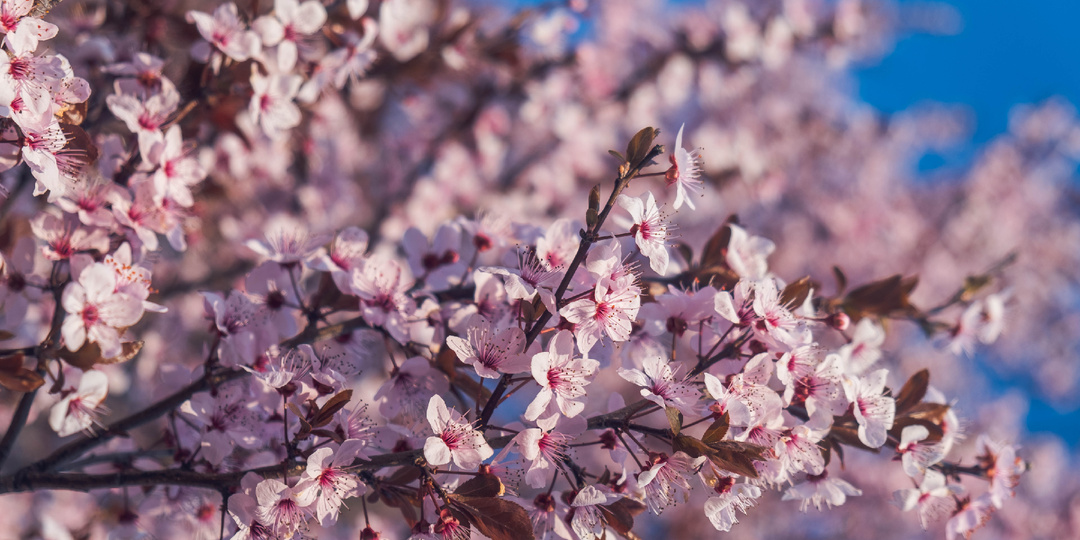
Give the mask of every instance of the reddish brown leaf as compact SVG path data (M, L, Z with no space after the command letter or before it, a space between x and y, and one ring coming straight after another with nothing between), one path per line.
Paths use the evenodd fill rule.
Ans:
M632 530L634 523L634 517L642 513L645 509L645 505L637 501L626 498L622 498L611 504L598 506L601 511L607 524L620 534L625 535Z
M467 519L468 523L481 533L494 540L535 540L532 523L526 510L517 504L505 499L493 497L469 497L450 494L450 501L451 507Z
M313 415L310 421L311 427L316 428L324 427L331 422L335 414L351 401L352 390L344 390L331 398Z
M913 313L917 311L910 303L909 295L917 284L918 278L914 276L905 278L900 275L895 275L888 278L870 283L857 288L848 293L843 302L844 310L855 320L869 315L885 317Z
M899 416L914 408L924 397L928 388L930 375L928 370L923 369L911 376L905 383L896 397L896 414Z
M810 280L809 275L787 285L782 292L780 299L781 304L789 308L794 308L802 305L814 287Z
M702 437L702 442L708 445L720 442L726 434L729 428L730 419L728 413L725 412L725 414L715 420L706 431Z
M674 435L678 435L681 429L683 421L682 413L678 409L671 407L666 407L665 411L671 430Z
M505 488L499 477L493 474L485 473L481 473L462 483L454 492L454 495L472 497L497 497L505 494Z
M36 372L23 367L24 356L21 352L17 354L0 358L0 385L12 391L26 393L35 390L44 384L44 378Z
M625 155L626 159L632 166L636 166L646 158L652 149L654 140L658 133L653 127L646 127L639 131L631 140L628 144Z

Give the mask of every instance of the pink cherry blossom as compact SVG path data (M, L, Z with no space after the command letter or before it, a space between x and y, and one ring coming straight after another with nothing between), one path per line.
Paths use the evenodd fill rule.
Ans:
M236 61L243 61L256 55L260 46L259 38L255 33L247 30L246 25L240 21L237 7L232 1L218 6L212 15L198 11L189 11L186 16L188 21L195 24L199 32L208 43L203 43L193 49L193 56L203 62L207 62L211 53L210 46Z
M253 67L250 81L253 91L248 110L253 121L257 122L266 136L279 139L288 130L297 126L303 118L300 109L294 102L303 80L300 76L281 74L262 75L257 68Z
M854 413L859 425L858 432L860 441L872 448L880 447L886 442L888 430L892 428L896 410L895 400L882 394L884 389L888 370L881 369L870 373L866 378L852 379L845 379L844 384L844 390L848 400L853 404Z
M844 480L831 476L827 470L818 475L808 475L804 481L794 485L784 492L783 500L800 500L800 510L805 512L811 504L819 511L824 503L827 507L844 505L848 497L862 495L862 491L856 488Z
M560 310L560 314L568 321L575 325L574 333L579 347L584 355L588 353L596 342L605 336L616 342L629 340L632 323L636 317L641 304L640 295L635 287L613 288L608 287L619 284L608 282L601 282L596 285L592 297L576 300Z
M34 6L33 2L26 0L5 0L0 6L0 31L6 32L4 43L16 54L31 52L37 49L39 41L54 38L59 30L57 26L36 17L28 16Z
M62 438L83 431L91 431L94 425L99 423L99 417L109 411L102 404L108 392L108 377L100 371L92 370L83 374L77 389L66 390L62 399L52 407L49 416L49 426Z
M953 514L957 507L955 486L947 486L945 475L933 470L927 470L917 489L907 489L899 490L894 493L895 502L903 511L918 510L919 519L925 531L931 522Z
M703 191L703 183L700 178L701 172L701 163L699 150L688 151L682 147L682 140L685 123L680 128L676 138L674 149L670 155L671 166L666 173L666 179L669 187L674 185L676 189L676 196L673 206L676 211L685 203L692 210L697 209L691 197L701 195Z
M720 476L714 489L719 496L710 497L704 504L705 514L716 529L723 532L729 532L734 524L738 523L737 512L747 513L747 510L753 506L761 495L761 488L745 483L736 484L734 478L726 476Z
M515 326L497 332L493 324L480 317L474 317L467 331L467 339L450 335L446 339L447 344L462 362L473 367L480 376L486 378L497 378L506 373L520 373L530 371L530 359L522 353L525 340L524 332Z
M638 485L645 490L645 500L650 510L656 515L660 515L663 510L675 502L678 487L685 495L691 488L686 476L696 473L707 459L705 455L693 459L685 453L680 451L670 456L664 453L650 454L649 459L649 467L637 475Z
M116 275L111 267L103 263L95 263L83 270L77 280L66 287L62 296L62 305L69 316L65 318L61 331L68 351L77 351L86 343L94 343L98 345L104 358L113 358L121 353L120 331L135 324L142 317L143 307L140 299L118 291Z
M924 426L915 424L904 428L901 433L900 441L897 447L897 452L901 455L904 472L913 478L917 478L925 472L927 468L941 461L946 456L941 445L925 441L929 436L929 430Z
M256 489L258 504L257 514L260 521L266 524L274 531L279 538L292 538L301 524L312 514L311 506L315 500L316 494L313 490L302 490L291 488L280 480L269 478L259 483Z
M295 489L304 495L298 494L298 498L305 500L312 496L304 491L316 492L316 515L321 525L330 526L337 522L339 512L344 498L360 495L363 489L354 474L348 472L342 468L352 463L361 447L358 441L345 442L337 450L327 447L318 449L308 457L307 466Z
M529 405L525 413L525 418L531 421L556 410L567 417L575 417L584 410L585 402L579 399L586 395L585 387L599 366L599 362L586 358L575 358L573 336L569 331L561 330L549 342L547 351L538 352L531 359L531 371L534 378L541 386L541 390Z
M478 431L457 412L447 409L445 402L439 395L433 395L428 403L427 418L436 435L428 438L424 446L424 456L430 464L437 466L445 465L451 462L463 469L474 469L483 461L491 457L494 453L482 434Z
M634 369L618 369L619 376L635 385L642 387L639 393L646 399L662 407L673 407L687 415L696 414L701 393L691 385L676 378L677 369L672 367L667 360L661 357L649 357L644 362L644 370Z
M582 540L591 540L604 534L604 523L601 518L601 511L597 506L614 502L614 497L602 491L593 485L587 485L578 492L571 503L574 513L571 525L574 533Z
M651 192L646 195L644 200L623 195L619 196L617 203L630 213L633 223L631 230L638 248L650 261L650 266L653 271L662 276L666 274L669 261L669 256L667 248L668 230L668 225L665 218L660 212Z
M297 63L302 38L318 32L327 19L326 9L316 0L308 0L302 3L297 0L275 0L273 15L261 17L255 20L252 26L259 35L264 47L274 47L278 70L284 73L291 72Z

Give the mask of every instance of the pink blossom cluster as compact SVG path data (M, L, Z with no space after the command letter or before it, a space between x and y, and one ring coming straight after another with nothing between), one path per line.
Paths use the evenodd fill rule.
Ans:
M1057 212L1080 131L1055 103L1017 115L1012 134L988 149L963 183L915 184L902 173L914 155L955 138L962 128L946 110L883 121L859 109L836 85L850 61L878 54L888 43L892 21L886 8L857 0L718 1L680 10L635 0L555 2L518 19L464 3L415 0L138 5L65 4L3 0L0 99L5 197L0 206L0 408L8 421L0 445L1 529L36 538L592 538L695 534L782 535L843 518L836 535L899 538L928 527L950 539L1009 531L1067 538L1074 525L1046 516L1063 512L1078 475L1040 472L1068 462L1055 442L1019 446L1015 406L979 401L973 356L1000 339L1014 359L1063 342L1031 344L1032 328L1056 316L1051 336L1076 328L1065 300L1015 274L1021 270L1068 285L1076 261L1033 232L1041 227L1076 236L1075 216ZM1047 357L1037 363L1040 382L1072 389L1063 361ZM580 43L571 34L588 19L593 33Z

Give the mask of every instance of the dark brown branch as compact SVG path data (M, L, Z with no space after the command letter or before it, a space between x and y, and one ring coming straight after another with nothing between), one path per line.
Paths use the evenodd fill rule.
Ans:
M50 471L119 435L125 435L130 430L152 421L177 408L195 394L239 378L249 374L245 370L235 369L227 369L209 373L167 397L152 404L144 409L111 424L102 431L93 435L86 435L61 447L45 458L27 467L31 471L40 473ZM303 343L308 343L332 338L362 327L368 326L358 317L317 330L310 326L295 337L280 343L281 348L291 348Z
M555 293L555 305L559 306L577 270L585 260L589 250L602 226L613 208L618 197L631 180L645 167L652 163L655 158L663 153L663 146L656 145L652 147L644 157L616 179L614 187L605 206L598 215L596 223L583 234L577 251ZM507 388L511 378L508 373L500 379L483 409L478 423L482 428L490 419ZM532 325L526 335L525 350L534 342L553 315L551 312L545 311Z

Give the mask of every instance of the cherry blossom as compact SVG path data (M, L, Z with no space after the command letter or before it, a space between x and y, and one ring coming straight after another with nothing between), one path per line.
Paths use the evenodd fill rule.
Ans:
M941 461L945 456L941 445L926 440L929 436L929 431L925 426L919 425L905 426L901 433L900 441L897 447L897 452L901 455L904 472L915 479L924 473L928 467Z
M351 464L359 452L361 443L357 440L344 443L336 450L328 447L318 449L308 457L307 467L296 486L298 500L307 500L311 495L302 493L306 491L317 492L316 501L316 515L323 526L330 526L336 522L344 498L363 494L357 491L360 485L355 476L344 470L344 466Z
M854 405L853 410L859 425L858 432L860 441L872 448L881 447L886 441L887 431L892 428L895 415L896 404L893 398L882 395L885 385L885 381L888 371L883 369L872 372L866 378L850 379L844 379L844 390L848 400Z
M947 486L945 476L935 470L927 470L917 489L908 489L898 490L894 495L896 504L904 511L918 509L918 513L923 529L927 529L930 522L952 515L956 509L955 486Z
M37 49L39 41L51 39L57 35L59 28L54 24L44 21L38 17L28 16L35 4L22 0L6 0L0 6L0 29L6 34L4 42L15 54L20 54L33 51Z
M703 183L700 178L701 172L701 162L698 150L688 151L682 147L682 140L685 124L683 124L678 131L673 151L670 156L671 166L667 171L665 176L669 187L674 185L676 189L676 196L673 206L677 211L685 203L692 210L697 209L691 197L701 195L703 191Z
M650 466L637 475L638 485L645 490L645 499L649 508L653 513L658 515L668 506L675 502L676 488L681 488L684 493L689 491L691 487L686 476L696 472L706 460L705 456L691 458L686 453L679 451L670 456L664 453L650 454L649 459Z
M80 381L77 389L67 390L65 396L51 408L49 416L49 425L61 438L83 431L91 431L94 425L99 423L99 417L109 411L102 404L108 392L108 378L104 373L95 370L84 373Z
M64 309L70 316L65 319L61 330L67 349L74 352L80 349L85 342L99 345L103 358L112 358L123 352L119 333L125 328L133 325L142 317L143 307L140 299L122 292L117 292L117 281L115 272L110 266L103 263L94 263L81 272L77 280L66 287L61 300Z
M617 372L622 378L638 386L642 386L640 393L646 399L662 407L674 407L686 415L692 415L696 413L700 394L693 386L675 378L678 369L672 367L664 357L651 357L644 361L644 371L637 369L621 369Z
M569 331L561 330L549 342L548 350L533 355L531 362L531 371L534 378L541 388L535 399L530 403L525 413L526 419L533 421L554 409L568 417L575 417L583 411L586 403L578 398L586 395L585 387L599 366L599 362L588 358L576 358L574 354L574 339Z
M486 441L483 435L479 432L456 411L448 410L444 401L439 395L433 395L428 403L427 419L436 435L428 438L424 446L424 456L430 464L437 466L445 465L451 462L464 469L472 469L494 454L493 450Z
M259 483L256 489L258 504L257 514L260 520L265 523L281 538L292 538L296 533L299 527L311 513L310 507L313 503L316 495L314 491L291 488L279 480L270 478Z
M762 492L760 488L749 484L743 483L736 484L734 478L727 476L719 476L714 489L718 496L710 497L704 504L705 514L716 529L723 532L729 532L734 524L738 523L737 511L746 514L747 510L754 505Z
M589 540L604 535L604 524L601 518L601 512L598 506L611 502L613 497L592 485L587 485L575 495L571 504L573 512L571 524L574 533L583 540Z
M256 55L260 46L260 42L257 34L246 29L245 25L240 21L237 7L234 3L230 2L219 5L212 15L198 11L189 11L186 16L188 21L195 24L199 32L206 41L198 44L192 49L192 56L204 63L208 61L211 51L210 46L236 61L243 61Z
M473 367L480 376L486 378L498 378L504 373L520 373L530 371L530 359L522 353L526 335L518 328L512 327L497 332L493 324L476 315L472 320L467 331L467 340L456 336L448 336L446 340L447 344L462 362Z
M784 492L783 500L800 500L800 510L805 512L811 503L820 511L823 503L828 507L844 505L848 497L862 495L862 491L856 488L844 480L830 476L827 470L818 475L808 475L804 481L794 485Z
M308 0L302 3L297 0L275 0L273 16L263 16L253 22L253 29L259 34L263 47L274 47L278 70L284 73L292 71L296 64L299 54L300 40L318 31L326 21L327 15L325 8L316 0Z
M302 118L301 111L294 101L303 81L301 77L295 75L275 74L264 76L254 66L250 80L253 91L248 110L254 122L258 122L264 134L272 138L281 137L286 131L297 126Z

